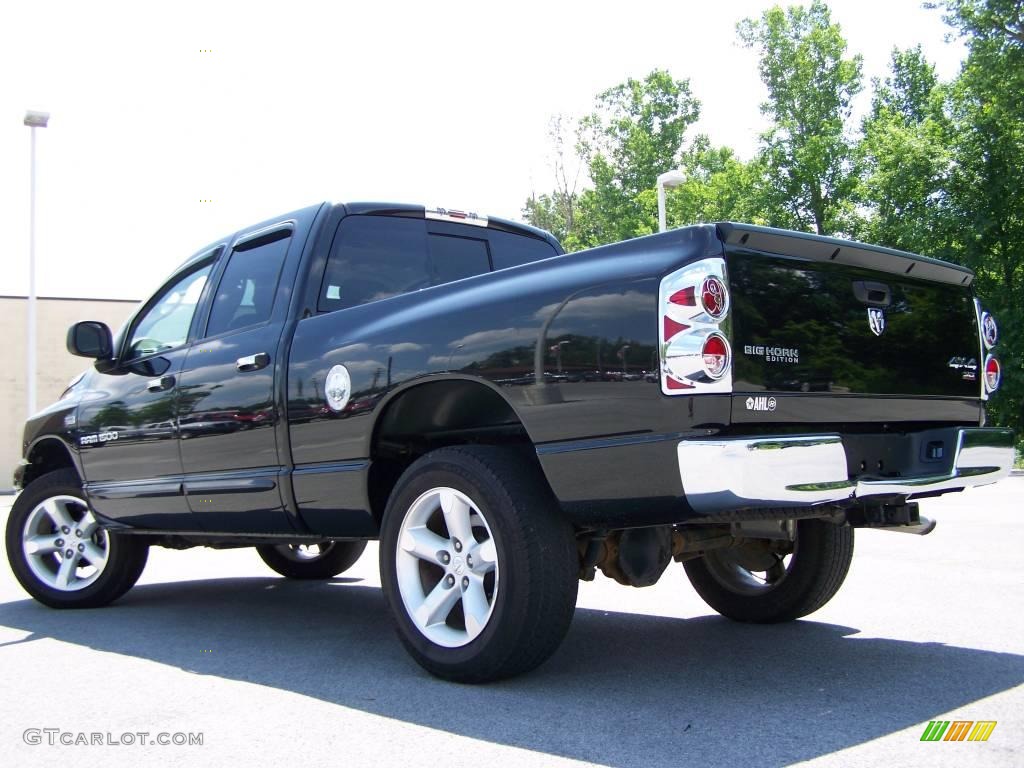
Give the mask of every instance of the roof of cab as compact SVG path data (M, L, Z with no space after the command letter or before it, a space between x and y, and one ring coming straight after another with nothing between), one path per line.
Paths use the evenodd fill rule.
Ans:
M378 202L352 202L342 204L349 215L373 215L394 216L410 218L435 218L458 223L462 220L492 229L530 237L546 241L554 247L559 254L564 253L562 246L551 233L524 223L452 209L428 208L421 204L413 204Z
M334 206L342 208L346 215L376 215L426 219L430 210L430 217L457 223L468 223L510 233L539 239L549 243L560 254L564 254L564 250L558 240L549 232L523 223L454 210L436 208L428 209L423 205L396 203L370 202L335 203L324 201L243 228L205 246L183 262L176 271L189 267L205 258L219 248L231 245L236 239L245 235L293 218L314 213L319 209Z

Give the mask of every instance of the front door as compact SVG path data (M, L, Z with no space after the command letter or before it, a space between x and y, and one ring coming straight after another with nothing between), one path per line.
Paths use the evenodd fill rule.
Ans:
M195 527L182 491L182 471L178 445L176 402L190 328L212 266L213 254L173 277L134 318L123 341L116 365L93 376L91 390L79 405L77 438L90 502L99 514L141 528L187 530Z

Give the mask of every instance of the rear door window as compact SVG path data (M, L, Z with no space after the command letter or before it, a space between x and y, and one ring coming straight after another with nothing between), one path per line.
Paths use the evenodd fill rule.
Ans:
M220 282L211 312L206 335L212 336L266 322L271 316L281 270L284 263L290 241L291 230L280 230L264 237L239 245L233 251Z

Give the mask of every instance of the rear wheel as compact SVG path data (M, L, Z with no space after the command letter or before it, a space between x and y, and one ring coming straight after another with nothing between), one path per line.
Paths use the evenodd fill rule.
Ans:
M7 522L6 547L12 571L25 590L38 601L55 608L84 608L99 607L115 600L129 590L139 578L146 564L149 548L143 539L129 535L119 535L102 529L85 500L77 474L72 470L59 470L44 475L29 484L14 502Z
M313 544L260 545L256 547L257 552L266 564L276 572L288 578L297 579L329 579L346 571L354 565L362 554L366 547L366 541L326 541Z
M706 603L717 612L737 621L759 623L775 623L793 620L818 610L834 596L844 581L853 556L854 541L853 528L820 520L810 519L797 522L795 541L781 548L774 542L756 541L737 547L711 551L701 558L685 562L684 567L691 584Z
M461 447L436 450L413 463L401 477L389 500L381 532L380 561L383 589L404 646L421 666L439 677L460 682L483 682L508 677L533 669L552 655L564 637L574 612L577 589L577 555L572 527L565 521L538 468L512 451L488 447Z

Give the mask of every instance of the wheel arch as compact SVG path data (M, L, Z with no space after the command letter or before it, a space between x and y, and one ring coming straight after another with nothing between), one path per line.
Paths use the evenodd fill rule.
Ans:
M495 384L482 378L463 375L444 375L410 383L392 392L381 404L367 439L366 454L371 460L367 479L367 498L376 523L380 525L391 488L408 465L431 450L449 445L472 444L516 446L536 460L534 442L516 408Z
M26 462L20 478L21 487L24 488L40 476L59 469L73 469L82 481L83 476L77 455L65 441L55 435L47 435L36 439L25 452Z

